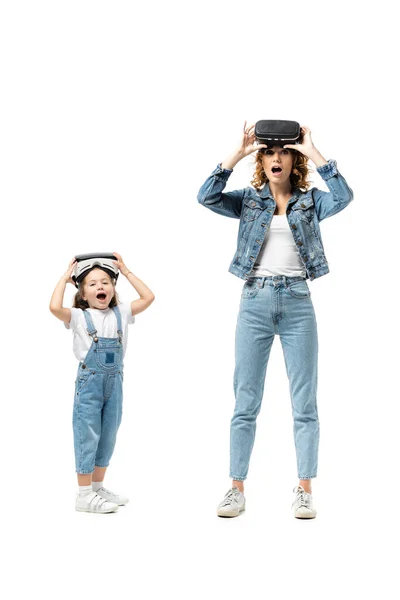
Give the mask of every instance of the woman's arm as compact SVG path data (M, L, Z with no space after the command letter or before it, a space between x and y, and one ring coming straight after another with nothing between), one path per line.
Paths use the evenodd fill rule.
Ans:
M74 283L71 277L76 261L74 257L68 267L66 273L62 276L55 289L52 295L49 308L53 315L65 323L70 323L71 319L71 311L68 307L63 307L63 300L66 287L67 283L70 283L74 285Z
M267 146L264 144L255 145L256 140L254 132L254 125L248 127L245 121L241 140L238 146L213 172L207 179L201 187L197 197L199 203L219 214L234 218L240 218L245 190L237 190L226 193L223 192L228 179L237 163L245 157L257 150Z
M311 132L308 127L302 126L303 138L303 143L295 145L285 145L284 148L291 148L299 151L313 161L317 169L317 171L326 183L330 191L326 192L313 187L313 196L316 213L319 221L331 216L341 211L350 203L353 198L353 192L342 175L337 170L336 162L332 160L327 161L315 147L311 138Z
M151 290L138 278L127 268L123 261L122 256L115 252L113 253L116 257L118 261L113 261L118 267L120 271L127 279L137 292L139 294L140 298L131 302L131 308L132 316L144 311L154 301L155 297Z

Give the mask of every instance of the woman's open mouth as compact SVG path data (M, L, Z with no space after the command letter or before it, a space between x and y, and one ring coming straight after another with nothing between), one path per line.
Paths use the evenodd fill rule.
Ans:
M271 171L274 176L280 176L282 172L282 168L280 167L272 167Z

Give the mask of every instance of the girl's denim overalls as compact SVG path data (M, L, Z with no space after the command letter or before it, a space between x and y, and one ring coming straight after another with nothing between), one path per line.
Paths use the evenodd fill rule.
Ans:
M95 466L102 467L107 467L114 450L117 432L121 421L122 414L123 352L121 315L119 309L116 305L113 310L117 320L118 338L106 338L98 337L90 314L87 310L83 311L87 326L88 335L92 338L92 343L83 363L79 364L76 382L73 415L74 445L75 449L76 471L82 474L88 474L93 472Z

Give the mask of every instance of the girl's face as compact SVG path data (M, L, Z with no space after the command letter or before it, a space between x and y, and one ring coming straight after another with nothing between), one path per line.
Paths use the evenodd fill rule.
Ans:
M109 275L100 269L95 268L86 276L82 283L82 289L81 294L82 298L88 302L90 308L103 309L107 309L115 293L115 289L112 281Z
M265 174L270 182L275 183L281 183L289 178L291 173L293 162L293 156L289 149L281 148L283 147L274 146L271 148L263 149L262 154L262 162Z

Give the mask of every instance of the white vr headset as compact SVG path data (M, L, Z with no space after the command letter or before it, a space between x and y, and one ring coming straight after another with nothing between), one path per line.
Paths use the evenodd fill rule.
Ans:
M93 253L91 254L83 254L75 256L77 262L76 262L72 279L74 282L76 287L79 288L80 283L93 268L99 268L105 271L116 282L118 278L119 272L117 265L112 262L117 259L112 253Z

